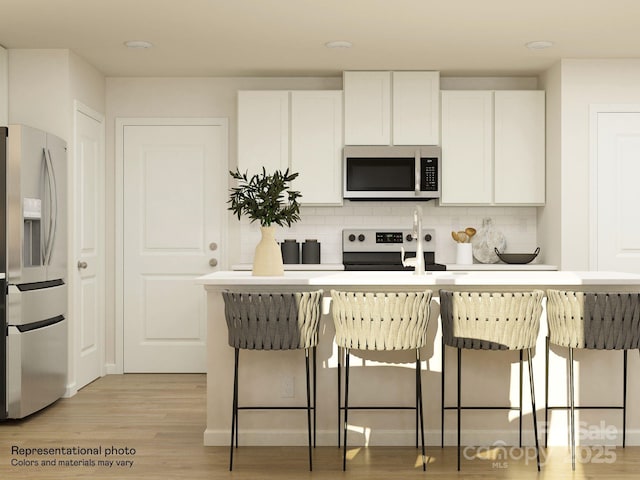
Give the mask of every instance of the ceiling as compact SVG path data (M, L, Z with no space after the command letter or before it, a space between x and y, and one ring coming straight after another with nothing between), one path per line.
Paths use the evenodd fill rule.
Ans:
M640 58L640 1L632 0L227 0L0 0L0 44L9 49L32 48L59 48L72 50L108 76L338 76L342 70L384 69L389 70L439 70L446 75L534 75L545 70L561 58ZM155 45L150 49L127 49L122 43L128 40L147 40ZM529 50L523 44L537 40L552 40L554 47L543 50ZM354 44L351 49L328 49L323 44L335 40L348 40Z

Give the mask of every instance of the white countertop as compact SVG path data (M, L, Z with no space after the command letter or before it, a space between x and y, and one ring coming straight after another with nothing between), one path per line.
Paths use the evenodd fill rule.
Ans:
M319 287L342 286L419 286L442 288L446 286L467 286L471 287L486 286L506 287L513 286L523 287L527 286L543 288L593 286L613 286L640 287L640 275L631 273L586 271L579 272L567 271L503 271L453 271L429 272L424 275L415 275L411 272L356 272L288 271L282 276L252 276L250 272L227 271L215 272L198 278L197 282L202 285L223 287L234 286L315 286Z
M284 264L284 271L341 271L345 269L343 264L325 264ZM236 271L251 271L253 266L252 264L235 264L231 266L231 270Z
M557 266L544 264L509 264L501 263L489 264L476 263L467 265L451 264L446 264L447 271L520 271L551 271L558 270ZM284 271L344 271L344 264L325 264L284 264ZM252 264L235 264L231 266L231 270L236 271L252 271Z
M452 271L532 271L554 271L559 269L556 265L538 264L508 264L499 262L501 263L487 264L477 263L464 265L458 264L446 264L447 270Z

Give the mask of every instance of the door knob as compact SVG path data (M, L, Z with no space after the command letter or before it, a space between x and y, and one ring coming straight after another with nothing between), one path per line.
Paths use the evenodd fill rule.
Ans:
M88 267L88 263L85 261L78 261L77 265L78 269L86 269Z
M213 251L217 250L218 246L216 242L212 242L209 244L209 248L212 252Z
M211 267L215 267L219 264L218 263L217 259L213 258L209 260L209 264Z

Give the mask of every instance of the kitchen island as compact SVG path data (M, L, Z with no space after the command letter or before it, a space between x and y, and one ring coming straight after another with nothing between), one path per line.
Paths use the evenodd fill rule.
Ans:
M438 289L511 291L553 288L592 291L640 291L640 275L614 272L522 271L474 271L432 272L419 276L406 272L316 272L290 271L279 277L253 277L250 272L224 271L202 276L197 281L206 288L208 316L207 399L207 426L204 436L204 445L227 445L229 440L232 398L233 350L228 344L221 291L226 289L269 292L324 289L325 299L330 299L330 289L388 291L431 289L434 293L428 335L428 343L422 354L427 445L438 445L440 436L441 338L439 328ZM304 402L304 370L299 351L274 352L242 351L243 362L240 372L240 399L269 405L300 404ZM411 404L413 394L411 356L401 352L373 354L369 352L352 360L354 399L375 398L378 405ZM463 401L491 405L518 404L518 361L515 352L464 352ZM326 300L318 347L318 445L335 445L337 441L337 350L333 342L334 328ZM597 381L586 381L577 386L576 398L590 404L622 404L622 354L618 352L587 352L576 352L577 372L585 368L585 376L598 375ZM240 420L240 444L305 445L306 425L302 413L272 412L244 412ZM414 440L414 418L409 413L361 411L350 417L353 445L410 445ZM463 416L463 444L518 444L518 416L514 411L466 412ZM621 438L621 414L616 411L581 411L577 420L605 429L602 440L592 434L581 442L620 444ZM566 404L566 350L553 348L550 363L550 405ZM544 351L546 322L543 314L536 352L533 361L539 423L544 421ZM550 424L549 445L567 445L566 412L553 411ZM631 354L629 358L629 405L640 399L640 382L633 382L640 371L639 357ZM454 350L447 349L446 403L452 406L456 395ZM627 421L627 445L640 445L640 412L629 409ZM523 401L524 444L532 444L530 400L525 390ZM445 443L455 444L455 415L448 412L445 422ZM611 427L615 428L617 435L611 436Z

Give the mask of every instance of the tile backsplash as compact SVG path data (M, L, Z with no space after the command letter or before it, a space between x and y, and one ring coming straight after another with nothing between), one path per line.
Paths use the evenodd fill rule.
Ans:
M341 250L342 228L395 228L408 229L412 227L413 211L416 204L409 202L355 202L345 201L344 206L334 207L301 207L301 220L290 227L279 227L275 237L279 242L285 239L295 239L302 243L305 239L317 239L321 244L321 263L342 263ZM467 227L481 228L483 219L489 217L493 219L494 228L504 233L507 243L506 251L516 253L533 252L537 246L537 214L536 207L455 207L439 206L433 202L421 202L423 210L423 228L434 228L436 232L436 263L455 263L456 251L455 243L451 237L451 231L462 230ZM255 246L260 238L259 226L256 222L252 224L244 217L240 226L240 258L238 263L252 263ZM544 251L534 262L544 263Z

